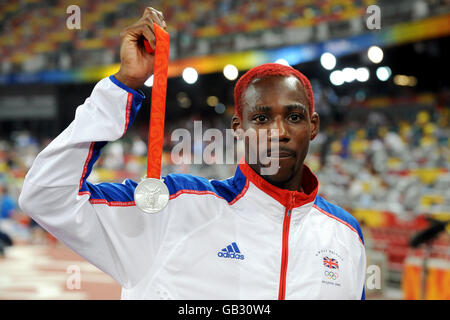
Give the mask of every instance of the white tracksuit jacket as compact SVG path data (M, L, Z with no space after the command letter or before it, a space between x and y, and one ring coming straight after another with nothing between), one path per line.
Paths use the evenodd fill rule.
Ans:
M302 185L306 193L280 189L265 181L244 162L239 164L233 177L223 181L211 180L184 174L168 174L164 180L170 192L170 200L166 208L157 214L145 214L136 207L133 198L136 182L127 179L122 183L108 183L92 184L86 180L104 145L123 136L139 111L144 95L127 87L111 76L100 81L84 104L77 108L75 120L38 155L26 177L19 201L21 209L57 238L93 264L110 275L123 286L122 299L364 299L364 290L366 256L361 230L356 220L348 213L317 195L319 181L305 165Z

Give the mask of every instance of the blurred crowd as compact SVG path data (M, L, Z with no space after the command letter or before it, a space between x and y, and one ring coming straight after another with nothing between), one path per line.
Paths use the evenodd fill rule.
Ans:
M347 209L364 208L391 212L404 219L413 219L415 215L450 212L450 159L448 115L433 114L433 119L428 111L422 111L417 114L415 122L401 121L393 125L381 114L371 112L366 123L349 122L345 127L333 126L322 132L313 146L313 152L320 161L316 171L320 182L320 192L333 202Z
M11 139L6 140L0 139L0 257L3 253L5 246L14 244L12 242L46 242L45 232L41 228L24 213L19 209L17 201L22 187L24 177L43 145L40 143L27 132L16 132L12 134Z
M95 1L81 0L11 0L0 2L0 74L23 73L56 70L68 70L94 66L109 65L119 61L120 32L126 27L134 23L150 3L145 0L99 0ZM293 30L292 35L300 28L312 28L322 24L335 24L339 26L352 25L355 20L363 19L368 6L381 3L386 8L383 18L384 25L412 18L416 19L440 14L449 10L448 0L415 0L413 4L408 0L394 2L375 0L329 0L325 1L299 0L240 1L234 0L216 1L208 0L194 1L180 0L162 1L151 1L150 5L163 12L172 41L171 58L178 59L194 55L201 55L224 51L232 51L238 41L236 35L242 34L249 35L261 34L267 31L278 33ZM68 27L67 21L80 21L77 28ZM79 7L79 19L74 18L74 5ZM347 31L350 35L356 31L349 27Z
M122 29L134 23L150 3L145 0L99 0L95 1L81 0L10 0L0 3L0 73L60 69L115 63L118 59L119 35ZM196 39L212 39L219 36L226 37L231 34L259 32L275 28L287 28L313 26L323 22L345 20L364 15L367 7L377 1L367 0L344 1L340 0L320 1L270 0L265 2L228 0L218 2L210 0L192 1L181 0L163 1L151 1L150 5L163 12L172 38L175 44L181 48L178 52L185 55L192 51ZM76 4L80 9L79 29L69 30L65 22L73 11L67 8Z

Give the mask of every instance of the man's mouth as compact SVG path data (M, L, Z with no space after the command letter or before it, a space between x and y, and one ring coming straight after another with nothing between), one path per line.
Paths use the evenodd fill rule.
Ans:
M296 154L296 152L292 150L284 148L280 148L279 150L272 150L274 151L269 150L267 154L267 157L270 158L276 158L281 159L294 158Z

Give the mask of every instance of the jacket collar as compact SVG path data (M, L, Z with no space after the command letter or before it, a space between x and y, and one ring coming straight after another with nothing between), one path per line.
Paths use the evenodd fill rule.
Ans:
M239 163L238 167L248 180L252 182L257 187L264 192L269 195L280 203L286 208L290 209L314 202L318 191L318 179L305 164L303 166L301 186L305 192L293 191L282 189L273 185L264 179L257 173L245 162L244 158L242 158Z

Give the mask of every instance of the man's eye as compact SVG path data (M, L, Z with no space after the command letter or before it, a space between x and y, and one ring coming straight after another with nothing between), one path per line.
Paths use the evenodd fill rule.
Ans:
M288 119L293 122L297 122L301 120L302 119L302 115L298 114L292 114L288 116Z
M255 115L257 116L253 117L253 121L261 123L265 122L269 119L264 115Z

